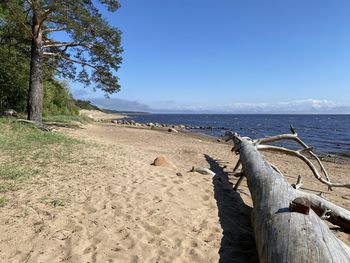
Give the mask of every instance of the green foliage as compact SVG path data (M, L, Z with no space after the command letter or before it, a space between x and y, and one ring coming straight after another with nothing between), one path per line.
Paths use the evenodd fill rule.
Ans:
M62 82L59 82L55 80L45 81L44 88L44 115L77 115L79 112L79 108L75 104L74 100L71 95L68 88L66 83Z
M88 0L62 0L58 1L46 0L35 0L31 1L17 0L5 0L0 2L0 110L12 108L19 112L24 112L27 108L30 67L30 52L31 44L34 38L31 32L31 25L36 14L41 13L43 19L40 23L44 42L41 52L56 55L44 56L43 68L44 72L44 115L78 115L78 110L65 84L54 79L57 76L80 81L88 85L95 84L94 88L101 88L107 95L121 90L115 74L121 62L121 32L108 24L96 7L94 1ZM105 5L109 11L114 12L120 7L118 0L99 0L101 4ZM63 42L51 33L54 32L63 31L68 42Z
M116 28L111 27L103 17L91 0L61 0L53 3L50 1L43 1L46 5L45 9L54 10L49 14L50 21L45 21L45 27L50 29L57 28L66 28L63 31L67 34L71 41L54 45L58 42L52 41L54 46L48 47L47 51L61 55L53 57L60 67L59 73L63 76L80 81L88 85L94 83L96 88L100 88L107 94L111 94L120 90L118 79L114 74L117 71L122 60L120 56L122 52L121 43L121 32ZM99 0L102 4L106 5L109 11L115 12L120 6L117 0ZM82 67L76 68L74 61L78 61ZM50 33L43 36L51 39Z
M86 100L75 100L75 104L81 109L92 110L99 110L101 109L91 103L90 101Z
M7 109L13 109L19 112L25 112L27 107L30 57L30 41L25 38L26 33L23 28L18 24L19 22L7 15L4 9L0 9L0 111ZM55 68L50 68L48 64L45 71L44 86L44 114L56 114L77 115L79 110L73 100L66 83L58 81L54 79Z
M6 0L1 2L3 7L8 14L23 31L26 38L34 38L31 34L31 26L33 22L33 16L36 17L40 13L45 15L38 16L40 29L43 33L43 39L45 42L42 49L47 55L46 65L56 69L56 73L63 77L80 81L88 85L94 83L96 88L100 88L107 94L111 94L120 90L118 78L114 75L122 61L120 54L122 53L121 42L121 31L109 25L107 21L103 18L99 10L95 5L94 1L90 0L62 0L58 1L46 0L36 0L30 1L14 0ZM99 2L107 7L108 11L115 12L121 6L117 0L100 0ZM63 41L56 39L52 32L60 31L65 33L64 39L69 39L69 41ZM78 63L79 67L75 67Z
M25 112L27 100L27 90L29 78L29 53L30 43L27 39L22 37L27 34L23 31L23 27L18 26L18 24L15 20L11 19L7 10L1 9L0 5L0 111L4 109L14 109L19 112Z

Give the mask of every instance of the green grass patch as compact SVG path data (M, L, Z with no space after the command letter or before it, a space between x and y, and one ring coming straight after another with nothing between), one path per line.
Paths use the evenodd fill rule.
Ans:
M6 193L6 192L18 190L20 188L20 184L30 177L36 174L38 174L38 170L35 170L30 168L26 166L16 165L0 164L0 193Z
M82 141L72 138L66 136L62 134L50 132L46 132L36 128L30 124L23 123L19 123L11 119L1 118L0 121L0 152L8 152L13 158L17 159L21 157L30 158L34 154L37 158L44 154L44 157L51 152L52 148L71 148L76 145L82 143ZM52 152L54 156L54 151L52 151Z
M29 177L37 173L39 172L37 171L32 169L28 169L27 167L16 166L12 165L6 165L8 164L2 165L0 163L0 179L7 180L21 180L21 179Z
M65 123L79 123L84 124L92 122L92 119L89 118L85 116L77 115L56 115L52 116L47 116L43 118L44 122Z
M53 163L59 163L62 165L76 162L80 162L80 155L76 154L84 148L86 144L83 141L69 137L61 133L43 131L30 124L16 122L16 120L5 118L0 118L0 192L3 193L20 189L27 180L34 175L43 175L47 172L47 168Z
M4 192L14 191L18 189L18 187L15 182L3 182L5 183L0 183L0 193L6 193Z
M60 206L64 206L65 205L63 200L59 199L55 199L49 202L49 203L53 205L55 207Z
M4 207L6 205L7 201L7 199L3 197L0 197L0 207Z

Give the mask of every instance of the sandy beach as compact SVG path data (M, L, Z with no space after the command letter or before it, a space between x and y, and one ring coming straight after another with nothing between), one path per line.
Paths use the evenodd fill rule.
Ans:
M46 176L33 178L30 183L17 191L12 192L9 204L0 209L0 262L161 262L257 262L253 235L250 223L250 214L252 203L245 180L236 193L232 188L237 179L231 172L238 158L231 151L231 145L201 136L196 136L186 133L171 133L148 128L130 127L109 123L96 123L86 125L79 129L60 128L59 132L84 140L95 147L87 146L75 154L79 162L52 163ZM293 184L299 174L303 176L304 190L315 193L324 192L328 199L345 208L350 210L350 194L348 189L335 189L331 192L327 192L327 187L316 180L304 164L297 160L280 154L264 153L267 159L278 167ZM350 163L324 163L333 181L349 181ZM151 165L155 158L160 156L168 158L176 167L164 167ZM192 166L209 168L217 174L213 176L190 172ZM64 205L60 206L47 205L46 199L53 196L64 200ZM350 246L349 234L334 230L334 234Z

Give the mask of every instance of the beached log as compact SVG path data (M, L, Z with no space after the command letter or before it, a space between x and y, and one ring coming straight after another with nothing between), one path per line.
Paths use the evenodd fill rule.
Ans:
M314 194L308 193L301 191L296 191L298 196L302 197L306 199L311 203L311 207L314 212L319 215L323 219L328 221L335 225L339 226L342 230L350 233L350 211L338 206L327 200L326 200L320 196Z
M299 196L299 192L292 187L282 175L271 167L262 157L258 151L255 144L249 139L235 136L234 140L235 144L235 151L240 154L240 158L242 165L244 174L247 179L249 189L253 200L252 223L260 262L350 262L350 249L331 232L323 220L311 209L308 215L296 212L291 212L289 208L290 204Z

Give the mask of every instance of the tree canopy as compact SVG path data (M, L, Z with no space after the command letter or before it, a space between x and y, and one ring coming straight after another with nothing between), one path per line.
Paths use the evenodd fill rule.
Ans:
M121 32L116 28L111 26L102 16L100 11L91 0L3 0L2 4L4 16L11 17L17 31L10 32L6 35L18 44L22 43L26 54L30 51L29 98L29 111L34 111L36 116L41 114L42 104L42 85L44 76L48 71L59 77L80 81L87 85L93 84L93 88L98 88L104 91L106 95L118 92L120 87L116 73L122 60L120 55L122 51L121 44ZM115 0L98 0L103 5L111 12L115 12L121 5ZM0 27L4 24L0 22Z

